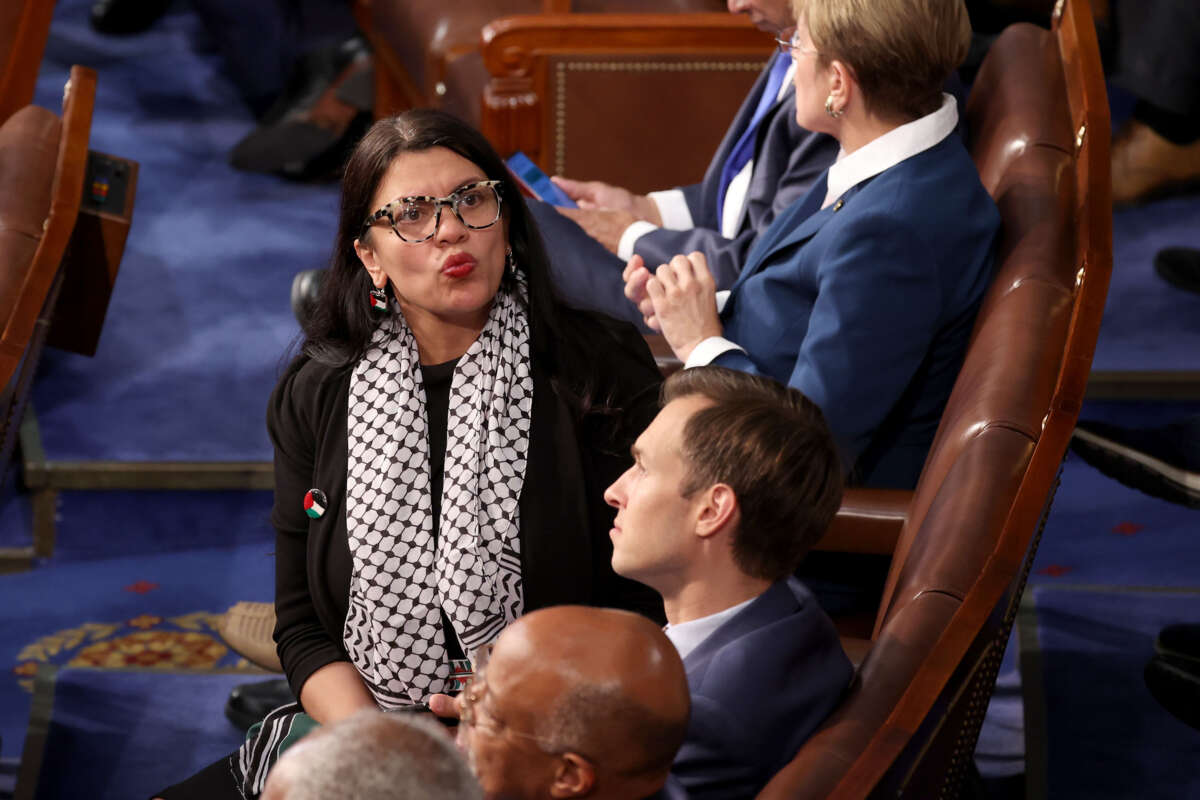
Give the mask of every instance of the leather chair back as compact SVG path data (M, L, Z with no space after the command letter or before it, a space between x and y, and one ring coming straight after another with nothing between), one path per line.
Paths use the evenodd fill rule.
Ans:
M980 311L966 358L909 507L893 558L871 642L846 701L762 793L761 798L956 797L969 765L979 728L1056 483L1056 476L1083 398L1111 271L1111 195L1108 112L1095 34L1086 0L1065 0L1051 32L1029 25L1011 26L995 42L978 75L967 107L972 153L984 182L1000 208L1003 225L996 275Z
M53 0L7 0L0 4L0 122L6 120L15 112L31 103L55 5Z
M49 110L29 106L17 112L0 126L0 388L0 479L9 462L16 435L59 286L63 256L76 221L81 203L96 82L95 71L77 66L73 67L64 97L62 122Z

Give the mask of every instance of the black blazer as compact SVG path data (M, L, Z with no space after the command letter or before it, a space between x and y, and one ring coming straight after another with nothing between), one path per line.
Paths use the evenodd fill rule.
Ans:
M558 366L533 358L534 394L526 478L520 501L522 568L526 611L566 603L630 608L662 620L662 602L652 590L615 575L610 567L612 510L604 502L602 493L630 464L629 446L657 412L660 375L644 341L631 326L593 314L562 310L563 341L557 344ZM348 391L353 365L336 369L301 356L292 363L272 394L267 416L268 431L275 446L275 501L271 519L276 529L276 641L281 661L295 695L313 671L331 662L349 660L342 642L352 564L345 522ZM327 511L317 520L307 518L302 499L310 488L320 488L328 497ZM569 396L586 386L592 405L582 410Z

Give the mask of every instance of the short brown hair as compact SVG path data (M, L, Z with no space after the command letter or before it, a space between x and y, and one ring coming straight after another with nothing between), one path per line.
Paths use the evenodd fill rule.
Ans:
M909 120L931 113L939 108L942 89L951 72L965 60L970 43L971 27L963 0L792 0L797 19L804 21L822 65L838 59L849 67L862 90L866 106L877 114Z
M733 556L740 570L754 577L775 581L791 573L827 529L840 504L843 489L842 470L836 444L820 409L801 392L766 378L720 367L702 367L675 372L663 385L663 403L695 394L713 400L713 405L695 412L685 424L681 452L688 473L681 491L685 497L719 482L729 485L737 497L741 518L733 539Z

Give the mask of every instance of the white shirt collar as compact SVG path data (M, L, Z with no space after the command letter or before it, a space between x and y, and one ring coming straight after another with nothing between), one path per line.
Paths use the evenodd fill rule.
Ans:
M681 659L685 659L689 654L711 634L725 622L731 618L757 598L753 598L714 614L675 625L668 624L663 630L675 646Z
M848 155L839 150L837 159L828 171L826 196L821 208L828 207L852 187L939 143L954 131L958 122L958 113L955 98L943 92L943 101L939 110L900 126L880 136Z

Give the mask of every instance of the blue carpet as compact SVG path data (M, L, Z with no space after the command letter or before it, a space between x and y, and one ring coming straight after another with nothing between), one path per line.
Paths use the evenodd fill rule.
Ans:
M0 547L28 547L32 542L32 511L27 494L20 490L18 484L17 470L14 466L9 469L6 479L0 486Z
M88 669L64 669L45 690L53 693L53 707L47 730L36 800L123 800L148 797L236 749L243 735L222 716L223 703L233 685L246 682L248 676L235 674L177 674L147 671Z
M33 677L40 666L129 666L200 669L247 668L244 661L224 647L213 627L213 616L239 600L269 601L273 595L273 543L265 537L232 547L46 565L28 573L0 576L0 665L0 736L3 758L19 755L28 718Z
M62 491L59 498L57 521L57 536L53 561L57 563L87 559L110 559L122 555L135 556L212 548L233 549L245 546L273 549L274 529L269 525L273 493L266 491L145 491Z
M1200 587L1200 512L1153 498L1126 487L1105 476L1075 456L1069 455L1030 579L1035 585L1060 583L1135 586Z
M1180 246L1200 247L1200 195L1190 195L1157 201L1140 207L1118 210L1114 215L1114 269L1093 367L1097 371L1132 371L1177 370L1200 371L1200 295L1176 289L1161 279L1152 269L1155 252L1165 247Z
M1153 636L1167 623L1200 621L1200 593L1072 589L1041 585L1034 588L1048 725L1046 732L1048 766L1046 797L1100 800L1200 797L1200 734L1162 709L1146 690L1141 672L1152 653Z
M285 351L298 332L287 302L293 273L325 264L336 226L335 187L289 184L273 177L236 172L226 163L230 149L255 124L213 52L208 52L203 27L183 5L147 33L130 39L95 35L86 24L90 0L59 1L38 84L37 103L57 108L69 65L79 62L100 72L91 148L138 160L141 165L133 223L98 351L93 359L47 350L33 395L47 457L53 460L267 461L271 455L264 427L265 405Z

